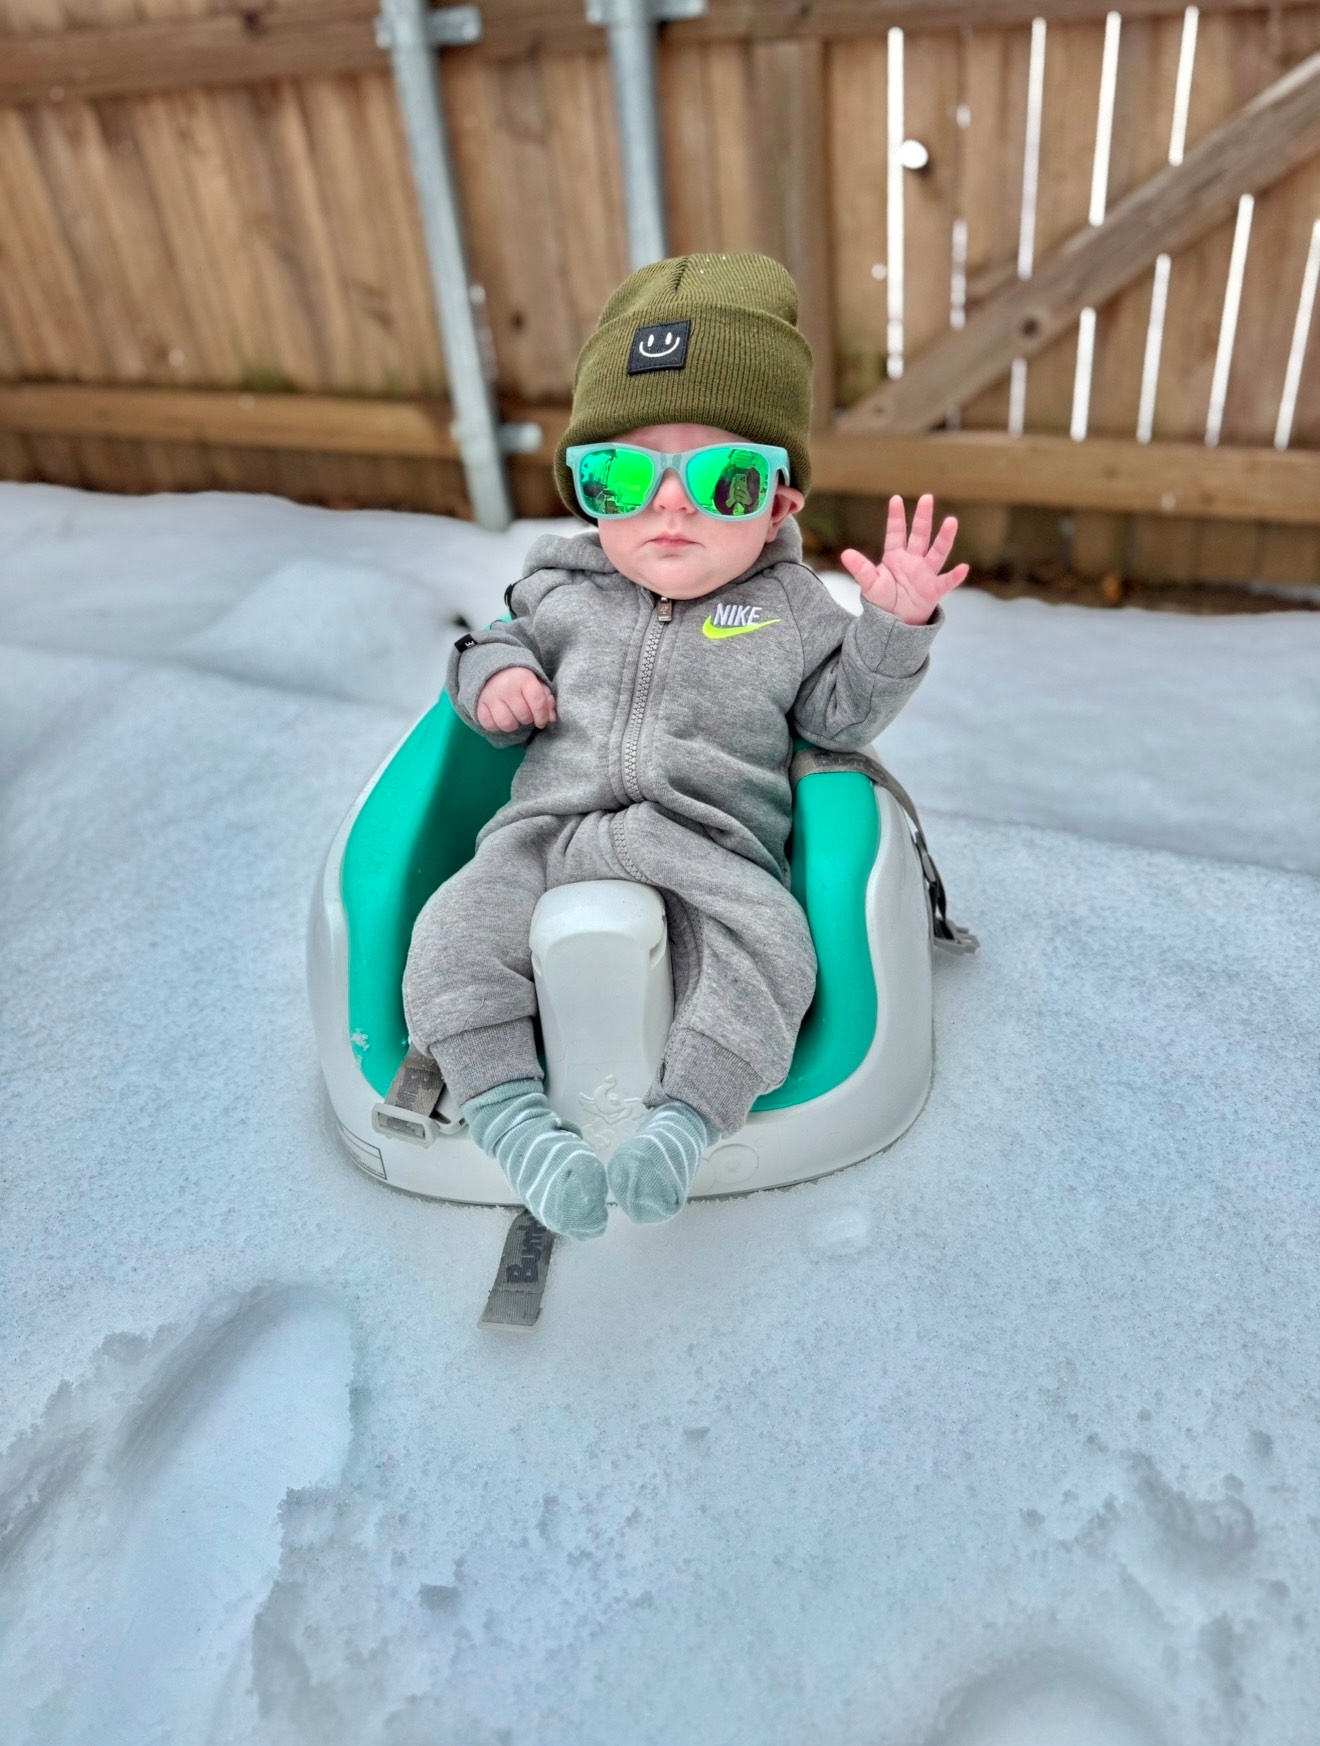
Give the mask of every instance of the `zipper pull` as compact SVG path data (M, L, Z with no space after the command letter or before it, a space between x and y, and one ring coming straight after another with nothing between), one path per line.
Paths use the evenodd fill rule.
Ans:
M661 597L658 605L657 616L660 622L669 622L672 617L672 600L667 597Z

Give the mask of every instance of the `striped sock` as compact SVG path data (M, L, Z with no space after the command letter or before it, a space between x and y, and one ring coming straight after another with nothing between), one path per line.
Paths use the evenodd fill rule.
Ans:
M603 1234L607 1223L607 1186L604 1166L577 1130L565 1126L544 1095L539 1080L529 1077L500 1083L460 1105L477 1146L499 1163L515 1192L542 1225L557 1234L582 1240Z
M609 1188L623 1213L636 1223L650 1223L670 1219L683 1207L704 1151L721 1136L700 1112L682 1101L672 1100L653 1108L635 1133L618 1147L606 1168Z

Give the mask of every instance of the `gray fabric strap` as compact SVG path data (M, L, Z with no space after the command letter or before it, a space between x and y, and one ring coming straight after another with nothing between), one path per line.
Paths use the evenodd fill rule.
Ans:
M397 1072L384 1101L390 1105L427 1117L434 1115L444 1091L444 1081L437 1064L431 1057L411 1045Z
M555 1237L553 1233L541 1225L530 1211L524 1208L517 1213L509 1227L496 1276L478 1325L495 1326L518 1331L531 1331L539 1317Z
M867 775L891 793L904 809L912 825L914 841L927 890L934 943L951 952L970 953L978 949L980 941L969 930L950 921L946 912L946 893L936 865L927 845L915 805L904 788L873 754L866 750L836 751L812 747L794 752L789 767L790 784L794 787L803 776L820 772L857 771Z

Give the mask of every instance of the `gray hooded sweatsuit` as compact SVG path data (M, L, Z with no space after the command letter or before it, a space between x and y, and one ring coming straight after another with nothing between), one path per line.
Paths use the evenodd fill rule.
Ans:
M666 905L676 1006L663 1063L644 1101L684 1100L727 1135L743 1125L754 1099L784 1083L816 982L817 962L805 913L790 891L786 852L793 808L788 771L794 734L822 747L852 750L867 746L908 700L927 670L930 645L945 619L940 605L924 626L909 626L863 598L860 618L843 608L803 560L800 528L790 515L747 570L704 597L670 600L623 576L606 557L594 528L572 537L543 535L529 548L522 575L505 593L512 619L456 640L445 683L459 717L497 746L527 744L507 803L480 829L473 858L434 893L417 917L403 983L410 1040L435 1058L458 1103L510 1078L542 1078L531 1018L537 1009L528 942L532 912L543 891L577 880L627 879L655 886ZM473 713L481 687L496 671L515 664L533 670L555 694L558 719L543 729L485 730Z

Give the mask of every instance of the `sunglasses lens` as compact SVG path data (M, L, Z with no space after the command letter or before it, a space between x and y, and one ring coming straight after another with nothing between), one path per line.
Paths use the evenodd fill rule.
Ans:
M580 458L578 465L578 484L584 506L593 514L606 517L627 515L636 512L645 501L653 479L654 465L648 456L633 451L604 446L592 450Z
M723 517L755 516L764 508L770 493L770 467L765 457L748 449L732 446L708 448L692 458L687 469L688 486L698 506Z

